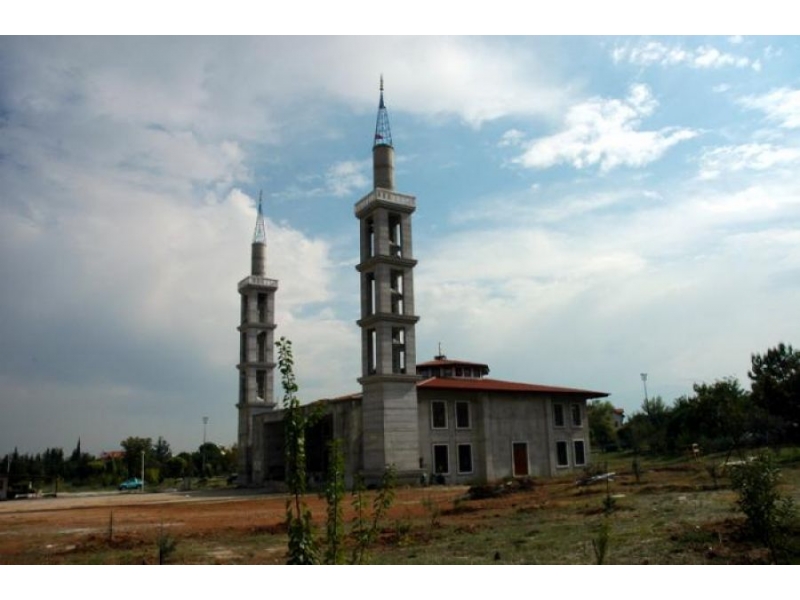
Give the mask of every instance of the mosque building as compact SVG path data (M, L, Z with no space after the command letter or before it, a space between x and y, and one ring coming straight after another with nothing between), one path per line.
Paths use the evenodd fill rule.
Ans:
M414 482L428 480L453 484L480 483L509 477L552 476L565 471L585 468L590 462L587 400L609 396L603 392L490 379L488 364L449 359L441 353L430 361L417 363L415 337L419 317L415 313L412 220L417 198L395 190L393 146L382 81L373 149L373 189L353 206L360 232L360 262L356 267L360 280L361 317L357 322L361 332L361 391L347 396L323 399L311 404L322 414L306 434L307 470L312 477L325 475L328 441L340 439L348 484L358 472L369 482L377 482L390 465L400 481ZM285 478L283 412L274 402L274 308L278 282L266 276L266 238L260 198L251 255L251 274L238 283L241 305L238 414L239 482L245 485L266 485Z

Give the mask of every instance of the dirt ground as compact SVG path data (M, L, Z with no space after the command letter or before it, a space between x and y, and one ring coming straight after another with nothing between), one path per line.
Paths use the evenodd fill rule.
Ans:
M158 536L166 533L178 542L184 553L180 562L205 563L282 563L285 559L285 541L278 545L285 530L286 496L248 490L229 489L210 491L145 493L125 492L61 494L56 498L34 498L0 502L0 564L53 564L79 562L154 562ZM425 512L418 489L399 489L391 512L414 518ZM234 552L228 550L231 541L252 538L255 532L276 538L273 550ZM434 488L426 497L428 502L447 503L464 494L467 489L462 487ZM305 500L320 525L325 514L325 501L310 493ZM344 504L346 519L353 517L349 497ZM189 545L205 550L199 555L186 554ZM211 540L223 540L223 545L215 545Z
M682 461L647 466L640 480L631 472L618 469L614 480L587 487L577 486L574 476L504 484L506 494L485 496L474 489L469 500L466 487L397 488L392 506L378 528L379 536L366 562L380 564L592 564L596 558L593 549L604 524L610 525L610 564L763 564L772 561L765 548L740 535L743 517L736 507L736 496L724 480L718 486L702 463ZM232 488L183 492L121 492L62 494L57 498L36 498L0 502L0 564L157 564L161 561L173 564L286 564L286 496ZM311 492L304 498L314 517L318 538L325 535L326 502ZM800 504L800 468L784 468L782 491ZM354 518L353 497L348 493L342 504L347 529L351 531ZM370 514L375 492L366 492L364 505ZM800 529L791 535L798 538L798 552L792 551L790 563L800 556Z

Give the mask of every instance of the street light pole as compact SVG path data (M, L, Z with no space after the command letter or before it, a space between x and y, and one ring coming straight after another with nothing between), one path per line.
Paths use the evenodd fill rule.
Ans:
M141 453L141 479L142 481L141 492L144 493L145 485L145 450L142 450Z
M641 373L640 375L643 383L644 389L645 401L648 401L647 384L646 386L648 373Z
M209 418L208 416L203 416L202 421L203 419L203 435L202 458L202 477L205 477L206 467L206 431L207 425Z

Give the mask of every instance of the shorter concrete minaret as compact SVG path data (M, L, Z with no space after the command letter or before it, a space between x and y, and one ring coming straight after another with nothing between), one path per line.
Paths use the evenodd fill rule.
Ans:
M251 251L251 275L238 282L238 289L241 299L240 348L240 358L237 367L239 374L239 399L237 405L239 412L238 441L239 453L239 482L243 484L259 483L263 481L263 465L264 447L263 432L253 428L253 417L260 412L274 409L276 404L273 398L274 376L274 331L276 327L274 320L275 294L278 287L277 280L266 278L266 232L262 208L262 199L260 193L256 224Z

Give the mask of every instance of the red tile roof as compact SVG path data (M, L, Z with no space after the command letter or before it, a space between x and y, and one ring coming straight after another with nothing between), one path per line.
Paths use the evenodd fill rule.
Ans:
M448 378L432 377L417 383L418 389L444 390L469 390L495 392L527 393L572 395L582 396L588 399L595 398L608 397L609 393L582 389L514 382L485 378ZM346 395L318 400L312 404L361 400L363 395L360 391Z
M584 396L588 398L594 398L607 397L608 393L581 389L512 382L485 378L480 379L466 378L442 378L434 377L420 382L417 387L423 389L475 390L484 391L554 394L571 394Z

